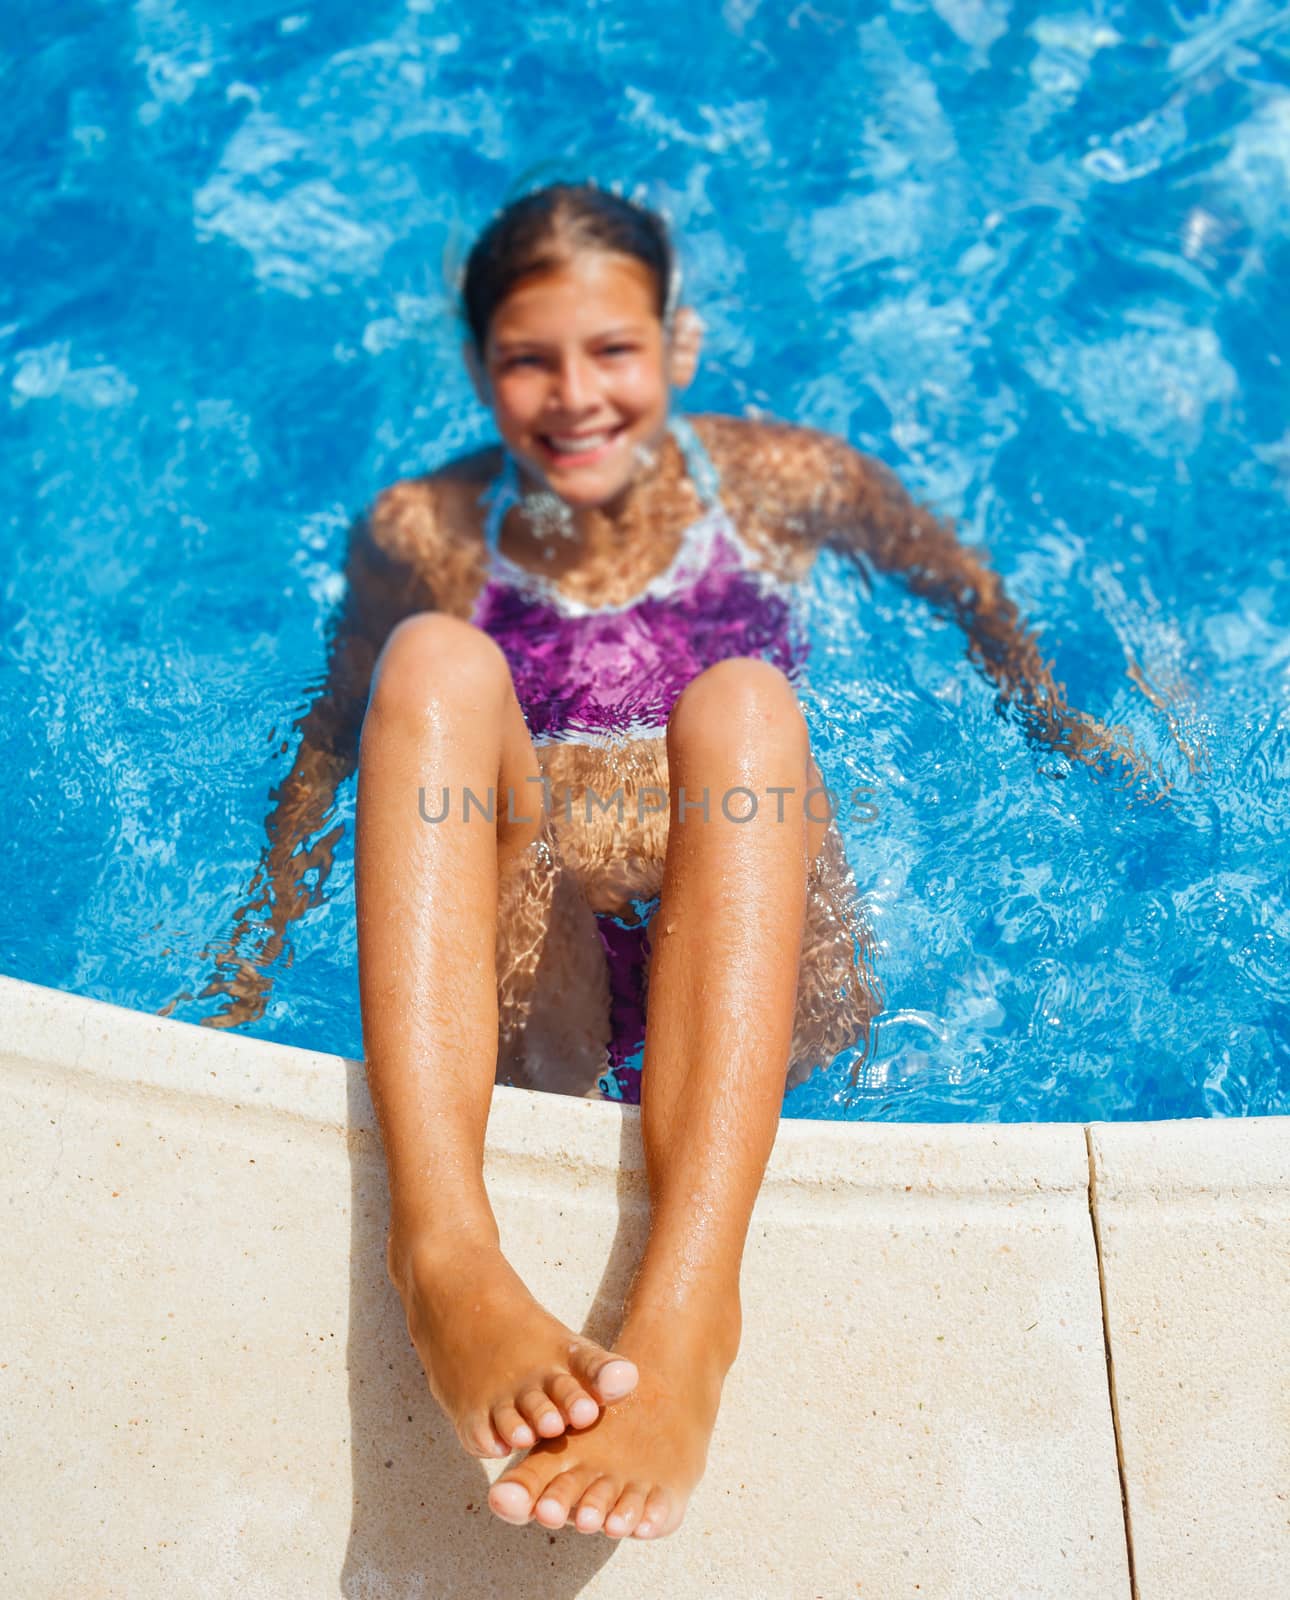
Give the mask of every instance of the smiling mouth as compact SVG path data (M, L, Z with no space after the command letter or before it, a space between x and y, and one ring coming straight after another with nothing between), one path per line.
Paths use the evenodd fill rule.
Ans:
M537 438L548 460L565 466L579 466L592 464L608 453L625 430L625 424L614 427L576 435L552 434L538 434Z

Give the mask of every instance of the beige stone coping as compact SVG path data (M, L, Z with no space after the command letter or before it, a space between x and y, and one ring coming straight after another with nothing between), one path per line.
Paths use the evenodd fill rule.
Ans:
M652 1545L502 1526L482 1505L498 1470L463 1455L428 1395L381 1261L387 1206L382 1162L360 1065L0 980L0 1077L5 1165L3 1417L7 1512L0 1540L0 1592L27 1597L285 1597L688 1596L1103 1600L1131 1594L1084 1132L1078 1125L782 1124L745 1253L743 1350L728 1382L706 1474L678 1535ZM498 1089L490 1120L487 1174L507 1249L538 1295L564 1318L606 1339L642 1240L646 1216L637 1113L632 1108ZM1268 1524L1266 1497L1240 1526L1286 1560L1285 1529ZM1102 1248L1113 1270L1139 1223L1130 1204ZM1266 1233L1245 1230L1225 1247L1257 1255Z
M1142 1600L1284 1600L1290 1593L1290 1121L1284 1118L1154 1124L1095 1124L1090 1130L1097 1220L1136 1581Z

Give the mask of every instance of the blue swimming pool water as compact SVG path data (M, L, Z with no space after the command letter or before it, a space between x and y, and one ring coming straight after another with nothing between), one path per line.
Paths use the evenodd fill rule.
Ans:
M1047 5L951 0L928 6L606 4L584 8L448 3L275 5L266 0L11 0L0 28L0 253L0 518L0 735L10 778L0 858L0 971L149 1011L200 988L258 859L269 791L290 764L290 728L316 685L348 520L382 486L488 436L460 367L444 269L522 171L541 159L635 186L672 213L710 341L693 408L767 411L837 431L895 466L914 491L988 546L1079 707L1126 726L1175 781L1172 808L1146 808L1082 767L1057 778L964 658L962 635L887 579L868 595L854 570L828 557L815 575L815 667L805 701L818 759L830 783L877 785L878 820L843 816L848 850L871 907L888 1007L849 1101L846 1058L787 1097L790 1115L939 1120L1142 1118L1290 1111L1290 573L1286 533L1290 480L1290 22L1277 3ZM296 926L256 1035L358 1055L350 782L337 805L344 831L325 897ZM189 999L172 1014L198 1021L219 1003Z

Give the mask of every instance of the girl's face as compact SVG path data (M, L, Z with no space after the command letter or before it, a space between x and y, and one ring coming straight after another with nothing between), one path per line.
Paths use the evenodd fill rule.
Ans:
M574 508L604 507L620 495L640 472L641 452L654 452L662 442L668 417L671 381L689 373L677 373L657 310L656 287L648 267L628 255L584 249L553 270L523 279L492 315L484 355L482 396L490 406L502 438L521 468Z

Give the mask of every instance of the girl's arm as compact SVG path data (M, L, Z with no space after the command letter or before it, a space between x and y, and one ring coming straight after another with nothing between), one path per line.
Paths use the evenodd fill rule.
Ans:
M998 686L997 709L1016 705L1027 735L1101 771L1106 757L1128 773L1128 782L1155 775L1148 758L1136 748L1128 729L1110 728L1066 703L1064 685L1053 678L1053 660L1044 658L1036 635L1029 629L982 552L959 543L951 526L914 502L891 469L828 435L800 429L809 462L808 530L813 540L902 578L908 587L965 629L969 655Z
M243 904L236 909L230 937L215 959L216 971L200 997L227 993L233 1002L203 1025L229 1028L262 1016L271 984L268 970L281 953L289 924L322 901L335 847L343 831L339 824L324 832L339 786L357 767L359 740L375 663L391 631L405 616L435 607L423 560L413 563L410 551L427 547L428 504L422 485L399 485L381 495L369 513L352 525L345 568L346 592L332 624L325 682L304 715L292 726L302 737L292 767L279 786L270 791L272 806L265 823L267 840Z

